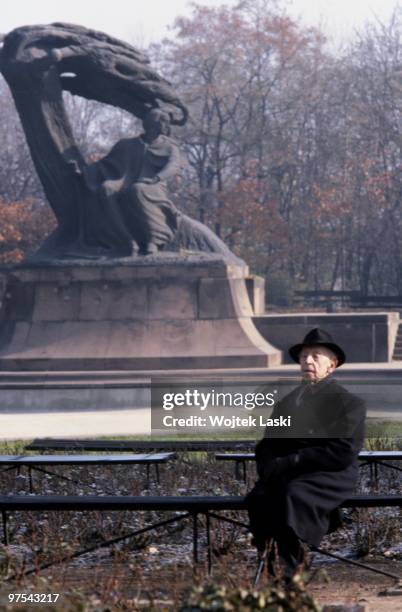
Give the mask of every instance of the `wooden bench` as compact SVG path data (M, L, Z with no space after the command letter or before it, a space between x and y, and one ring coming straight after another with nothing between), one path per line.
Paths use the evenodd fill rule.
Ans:
M204 514L206 521L206 533L208 564L208 570L212 567L211 539L210 535L211 519L227 522L248 529L248 524L216 513L220 511L246 511L245 497L239 496L85 496L24 496L13 495L11 496L0 496L0 510L2 517L4 545L8 545L8 516L10 512L21 511L37 512L70 511L144 511L175 512L174 516L81 550L56 561L48 562L25 571L24 576L59 563L67 561L98 549L103 548L181 520L191 518L193 526L193 562L198 563L198 516ZM381 507L402 507L402 495L358 495L344 501L342 507L364 508ZM336 556L341 560L370 569L396 579L400 577L370 567L351 560ZM11 575L8 580L14 579Z
M350 302L350 306L356 308L389 308L400 309L402 306L402 296L400 295L394 296L384 295L380 296L379 295L375 296L356 296L352 298Z
M45 451L45 450L74 451L106 451L104 452L145 450L152 451L181 451L185 452L206 451L212 451L229 449L236 450L243 450L251 448L255 445L255 439L245 440L172 440L105 440L55 439L40 438L33 440L33 442L25 447L26 450Z
M15 469L19 470L23 467L28 468L30 491L33 492L32 470L34 470L79 484L69 477L47 470L42 466L55 466L59 465L78 466L85 466L94 465L99 466L122 465L146 465L146 481L148 487L150 482L150 468L153 464L155 468L156 477L158 484L160 480L159 465L167 462L177 456L172 452L166 452L164 453L132 454L106 455L26 455L22 456L6 455L0 455L0 466L8 466L5 470Z
M402 451L361 451L359 454L359 460L362 462L361 465L369 465L370 469L370 477L377 482L378 478L378 466L381 465L395 470L402 471L402 468L385 462L402 460ZM215 453L215 459L219 461L235 461L235 478L240 480L240 472L242 472L242 478L244 482L246 482L247 474L247 469L246 462L255 460L255 453Z
M295 291L295 302L308 303L317 306L327 306L330 310L332 305L340 303L344 306L355 308L389 308L400 309L402 306L402 295L374 295L376 296L362 295L360 292L352 290L309 290L305 291Z
M326 306L327 310L332 312L334 305L341 303L343 307L349 305L351 300L355 299L357 300L361 297L359 292L354 290L315 290L295 291L294 301L304 304L311 304L316 307Z

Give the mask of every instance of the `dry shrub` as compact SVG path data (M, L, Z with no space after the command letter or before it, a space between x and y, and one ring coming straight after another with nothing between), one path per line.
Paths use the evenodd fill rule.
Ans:
M214 612L241 612L268 611L277 612L278 610L300 612L318 611L318 608L311 597L305 589L300 577L296 576L293 583L292 588L286 590L274 585L268 586L261 590L242 588L230 588L214 583L193 587L184 600L179 612L198 612L214 610Z

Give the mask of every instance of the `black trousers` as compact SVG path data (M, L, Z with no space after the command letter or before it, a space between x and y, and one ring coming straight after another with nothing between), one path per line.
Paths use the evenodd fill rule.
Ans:
M259 481L247 496L246 500L250 524L250 530L253 536L253 541L259 552L264 552L268 546L268 572L274 576L278 574L276 566L279 565L285 579L289 580L294 574L298 566L304 561L305 551L302 543L292 528L287 525L286 521L284 482L273 483L268 487Z

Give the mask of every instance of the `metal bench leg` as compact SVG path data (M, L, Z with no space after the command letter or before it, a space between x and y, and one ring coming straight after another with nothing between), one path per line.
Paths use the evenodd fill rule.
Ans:
M29 487L30 493L33 493L33 486L32 471L31 466L28 466L29 483Z
M240 462L241 461L237 460L235 462L235 478L236 480L240 480Z
M148 489L150 485L150 465L148 464L146 464L146 483Z
M206 517L206 525L207 545L207 549L208 571L208 575L211 575L212 571L212 558L210 530L210 515L208 511L207 511L205 515Z
M7 514L5 510L2 510L2 514L3 532L3 537L4 545L7 546L8 544L8 537L7 518Z
M50 471L36 465L31 465L33 466L29 466L32 471L37 471L44 474L60 479L67 481L80 486L84 485L85 487L85 483L70 478L52 471Z
M394 469L398 471L402 471L402 468L395 465L389 464L390 463L385 463L382 461L376 461L377 465L379 465L390 468L390 469Z
M247 482L247 467L245 459L242 463L243 473L243 480L246 485Z
M267 547L266 545L264 552L259 554L258 557L258 564L256 573L254 578L253 585L255 587L257 586L263 573L266 561L267 553Z
M372 462L369 463L370 477L370 484L374 483L374 463Z
M157 484L159 485L160 483L160 479L159 464L157 463L155 463L155 468Z
M197 563L198 565L198 515L197 513L193 513L193 556L194 570L196 565Z
M105 548L141 534L149 532L157 528L172 524L190 517L190 513L186 512L186 513L148 526L132 532L97 544L75 552L53 561L47 562L24 571L22 575L26 576L48 568L65 562L69 562L85 554L101 549ZM5 578L4 581L8 582L15 579L18 576L14 574Z
M395 580L400 581L400 576L387 572L380 570L369 565L358 562L324 550L315 546L311 546L311 549L319 553L349 564L371 571L378 574L386 576Z

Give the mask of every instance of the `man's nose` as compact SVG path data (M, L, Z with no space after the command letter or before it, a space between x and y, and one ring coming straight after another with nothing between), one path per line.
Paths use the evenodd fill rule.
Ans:
M313 358L312 355L306 355L304 358L305 363L311 363L313 362Z

